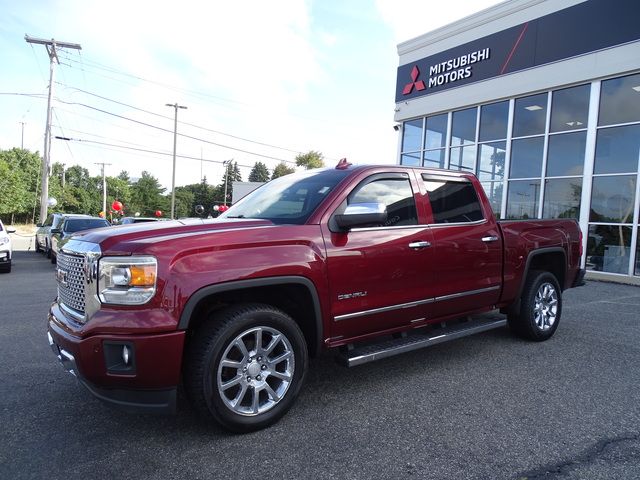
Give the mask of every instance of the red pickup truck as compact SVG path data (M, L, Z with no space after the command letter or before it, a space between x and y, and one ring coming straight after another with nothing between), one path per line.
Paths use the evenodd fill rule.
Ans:
M352 366L509 324L518 335L537 341L549 339L557 329L562 309L562 290L583 284L584 270L579 268L583 240L578 224L572 220L496 221L479 181L470 173L397 166L352 166L343 160L336 168L307 171L278 178L257 189L215 220L193 219L100 229L76 235L62 243L57 262L58 295L48 315L48 341L62 364L98 398L133 412L175 412L177 388L181 385L197 411L234 431L250 431L272 424L292 406L305 377L309 358L324 349L334 349L340 361Z

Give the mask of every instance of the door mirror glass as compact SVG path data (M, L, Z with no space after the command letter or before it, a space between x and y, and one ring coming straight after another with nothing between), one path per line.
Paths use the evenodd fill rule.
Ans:
M356 227L379 226L384 224L387 220L387 211L384 204L376 203L356 203L347 206L342 214L337 214L335 218L337 225L343 230L347 230Z

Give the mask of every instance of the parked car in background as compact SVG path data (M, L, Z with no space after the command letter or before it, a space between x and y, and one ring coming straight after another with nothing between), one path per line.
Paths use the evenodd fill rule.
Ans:
M15 229L11 228L5 228L5 227L0 219L0 273L8 273L11 271L12 253L12 245L10 236L7 234L11 233L15 233Z
M119 222L120 225L127 224L139 223L148 222L156 222L160 220L159 218L149 217L123 217Z
M51 257L51 228L59 228L65 216L65 213L53 213L48 215L48 216L44 223L37 224L35 247L35 252L44 252L48 259Z
M97 228L109 227L110 223L106 219L98 217L92 217L84 215L65 215L59 228L51 228L51 262L55 263L60 246L60 242L76 232Z

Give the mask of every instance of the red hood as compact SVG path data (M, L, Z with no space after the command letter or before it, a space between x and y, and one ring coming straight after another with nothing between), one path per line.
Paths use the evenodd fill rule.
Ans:
M172 238L178 238L185 235L234 229L242 229L256 227L274 226L269 220L253 219L210 219L206 220L198 219L184 219L171 221L139 223L101 228L77 233L72 237L76 240L100 244L102 252L111 251L115 245L127 244L127 249L131 248L133 243L141 241L146 244L153 243L155 239L165 241ZM123 251L122 254L131 254L131 250ZM117 254L113 250L112 254Z

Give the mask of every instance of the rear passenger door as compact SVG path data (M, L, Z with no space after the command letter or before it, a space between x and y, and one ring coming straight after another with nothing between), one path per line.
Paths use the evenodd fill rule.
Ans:
M491 307L498 301L502 283L502 240L492 213L488 210L488 205L482 205L475 188L482 188L479 183L474 184L469 178L457 176L438 176L425 173L421 175L424 188L429 199L434 247L433 271L437 279L433 286L435 301L433 305L433 315L437 317L456 314L461 314L484 307Z

